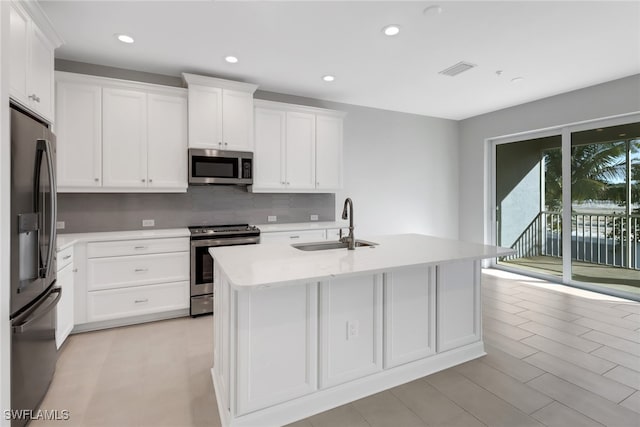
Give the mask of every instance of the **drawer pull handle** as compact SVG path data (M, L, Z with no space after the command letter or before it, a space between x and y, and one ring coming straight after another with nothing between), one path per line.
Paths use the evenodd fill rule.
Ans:
M139 250L147 249L147 246L135 246L134 249Z
M290 239L298 239L301 237L298 235L293 235L295 236L290 236Z
M67 259L71 258L71 255L67 255L63 257L63 260L67 260Z
M138 299L140 300L135 300L134 302L135 304L144 303L148 302L148 299Z
M148 268L137 268L133 271L138 272L147 272L148 270Z

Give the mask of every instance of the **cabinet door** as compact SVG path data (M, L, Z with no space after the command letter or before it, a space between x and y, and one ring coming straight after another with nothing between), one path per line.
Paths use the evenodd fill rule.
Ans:
M442 352L481 340L480 271L480 261L461 261L437 266L437 276L436 280L437 286L437 351Z
M57 84L56 111L57 161L58 190L63 193L66 187L84 187L89 188L102 186L102 94L101 87L97 85L60 82Z
M292 189L315 189L315 114L296 112L287 112L286 117L286 187Z
M285 126L286 113L284 111L259 108L255 108L255 144L254 177L253 184L254 188L265 189L279 189L284 187L284 179Z
M28 33L30 20L24 11L16 4L10 3L9 23L10 27L9 40L9 77L10 93L12 98L16 99L26 105L27 103L27 80L28 58Z
M222 119L223 139L223 149L242 151L253 151L253 97L250 93L226 89L224 89L222 95L223 99Z
M149 187L164 188L187 188L187 101L185 97L153 94L148 94L148 181Z
M57 320L55 337L56 339L56 347L59 348L66 339L73 328L74 324L74 277L73 264L70 264L57 273L57 284L62 290L60 299L56 307Z
M103 88L103 178L105 187L146 187L147 173L146 93L132 90Z
M33 24L30 40L29 65L27 78L28 84L28 95L32 108L44 118L52 121L53 117L54 63L53 47L49 43L44 34Z
M343 124L342 118L336 117L317 115L316 118L316 189L323 190L333 190L342 188L342 146Z
M200 148L221 149L223 137L222 132L222 89L196 85L189 85L188 104L189 147L196 148Z

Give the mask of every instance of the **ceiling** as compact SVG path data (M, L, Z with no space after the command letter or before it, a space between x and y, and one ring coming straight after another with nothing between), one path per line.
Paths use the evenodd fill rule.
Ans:
M66 43L55 52L58 58L177 76L183 71L255 83L263 90L384 109L458 120L631 75L640 73L640 2L590 1L461 2L383 1L63 1L40 0L42 7ZM454 77L438 74L442 70L461 61L478 65ZM399 24L401 31L397 36L387 37L381 31L387 24ZM126 33L135 38L135 44L127 45L116 40L115 33ZM441 13L423 13L426 7L435 5L441 6ZM228 55L239 57L239 63L229 64L223 58ZM321 79L326 74L335 75L335 82L327 83Z

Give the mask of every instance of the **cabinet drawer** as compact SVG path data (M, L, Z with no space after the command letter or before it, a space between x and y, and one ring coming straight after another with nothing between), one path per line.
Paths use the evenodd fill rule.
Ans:
M326 240L326 233L324 229L319 230L306 230L296 231L274 232L261 233L260 239L261 243L284 242L289 242L293 243L319 241Z
M98 321L132 316L188 308L189 304L189 281L178 282L110 290L88 292L88 321Z
M175 253L103 258L93 258L88 260L87 267L87 282L88 290L95 290L117 288L150 284L174 282L189 280L189 252L177 252Z
M188 252L190 249L188 236L183 238L168 238L152 239L130 240L99 242L88 243L87 248L87 254L88 258L108 257L112 257L130 255L138 255L171 252Z
M58 272L73 262L73 246L64 249L58 252L57 253L56 258L57 270Z

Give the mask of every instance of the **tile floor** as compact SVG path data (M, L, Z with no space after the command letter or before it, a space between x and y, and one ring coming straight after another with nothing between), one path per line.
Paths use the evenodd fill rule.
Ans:
M509 427L542 426L563 427L586 426L640 427L640 304L564 287L488 269L482 277L484 333L487 355L481 358L294 423L288 427L327 427L498 426ZM185 318L70 336L62 350L53 383L42 405L42 409L68 409L71 420L58 422L32 422L32 427L48 425L73 426L220 426L209 370L212 358L212 316L197 319Z

